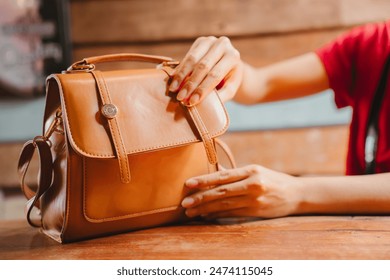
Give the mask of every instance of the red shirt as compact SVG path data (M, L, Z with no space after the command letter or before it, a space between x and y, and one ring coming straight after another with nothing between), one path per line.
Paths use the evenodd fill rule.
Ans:
M390 54L390 20L384 23L370 24L356 28L340 37L316 51L323 63L329 79L329 83L335 94L335 101L338 108L349 106L353 108L352 120L350 126L350 131L346 173L349 175L364 174L365 170L365 142L367 125L372 102L387 58ZM386 91L381 106L379 117L378 143L376 161L376 172L390 172L390 80L388 79Z

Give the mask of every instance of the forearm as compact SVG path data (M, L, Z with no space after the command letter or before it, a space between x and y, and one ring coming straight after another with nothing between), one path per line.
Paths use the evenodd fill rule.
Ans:
M327 74L318 56L314 53L309 53L260 68L253 67L244 63L243 72L243 76L241 84L234 98L235 101L245 104L251 104L275 101L301 97L317 93L329 88Z
M298 183L300 181L299 190L301 197L301 201L296 214L390 214L390 173L384 173L382 174L355 176L329 177L305 177L299 178Z

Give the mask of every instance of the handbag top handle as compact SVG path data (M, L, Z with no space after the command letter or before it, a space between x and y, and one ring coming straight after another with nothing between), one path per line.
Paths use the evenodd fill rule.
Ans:
M68 68L66 72L81 71L91 71L95 69L95 64L99 63L127 61L132 61L162 64L165 66L175 66L179 64L179 62L172 59L172 58L164 56L149 55L133 53L121 53L117 54L113 54L98 56L88 57L74 63Z

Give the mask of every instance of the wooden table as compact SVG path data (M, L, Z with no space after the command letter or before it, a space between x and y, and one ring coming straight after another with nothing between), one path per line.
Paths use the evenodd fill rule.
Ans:
M347 216L308 216L304 217L291 217L225 225L207 224L194 224L155 228L75 243L61 245L43 235L36 229L29 227L25 221L0 221L0 259L145 259L149 260L156 259L263 259L273 260L278 259L297 260L319 259L390 259L390 217L364 216L353 217Z

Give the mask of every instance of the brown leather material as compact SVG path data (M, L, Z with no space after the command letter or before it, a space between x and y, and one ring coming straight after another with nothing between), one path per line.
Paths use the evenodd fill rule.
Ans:
M104 176L106 173L114 175L117 169L117 164L115 159L98 160L84 157L84 201L83 201L85 217L92 222L98 222L122 219L128 217L132 217L143 216L160 212L173 211L178 209L183 196L188 194L189 190L183 187L185 180L192 176L206 174L212 171L216 171L216 166L207 163L207 157L203 146L200 142L192 145L189 145L129 156L130 167L134 174L132 180L129 184L123 184L118 176ZM128 196L130 189L133 194ZM112 201L108 200L107 197L111 197ZM115 200L115 206L112 205Z
M149 55L132 53L121 53L117 54L113 54L84 58L83 60L76 62L72 65L89 64L105 63L109 62L126 61L134 61L143 62L156 63L158 64L166 62L173 62L172 58L164 56Z
M31 161L35 152L35 147L32 140L29 141L25 143L19 156L18 166L18 170L20 181L21 189L26 198L29 200L35 196L35 191L29 186L25 183L25 177L29 167Z
M146 69L111 71L90 71L51 75L47 80L47 89L43 136L35 139L39 141L38 148L45 143L44 154L50 153L52 158L41 157L41 170L52 173L53 178L41 179L36 196L32 190L28 195L35 197L33 204L40 203L42 226L43 232L58 242L69 242L150 227L179 222L187 220L180 202L191 192L183 185L187 178L218 171L218 160L215 148L216 139L226 131L229 121L224 106L216 92L212 92L201 104L189 109L176 101L175 96L168 91L169 74L161 67L157 69ZM34 149L28 142L26 148L22 154L19 166L22 171L27 168ZM106 104L112 105L115 110L106 112L102 110ZM103 58L94 61L107 61Z
M27 220L31 226L38 227L42 226L41 221L36 221L31 218L31 212L35 206L39 208L39 200L44 193L48 190L52 182L52 156L48 142L44 139L39 138L28 142L24 145L18 165L18 169L22 179L22 189L25 193L27 198L29 199L26 205L26 212ZM33 154L36 149L38 151L40 166L40 170L38 182L38 187L36 191L32 197L31 195L32 190L24 183L24 178L28 169L29 164L32 158Z
M163 70L157 69L109 71L104 72L105 82L110 90L111 102L118 106L119 113L117 119L127 154L131 154L189 144L201 141L197 129L188 124L193 122L188 113L187 108L176 101L174 96L169 93L167 88L168 76ZM73 74L61 74L50 77L56 79L63 87L64 111L66 115L66 128L69 132L70 142L75 150L84 156L98 158L114 158L116 154L111 141L110 135L107 131L106 119L100 113L100 106L99 95L96 91L96 84L90 73L75 73ZM213 92L201 104L196 107L200 115L207 119L206 127L212 138L220 136L227 130L229 122L225 109L217 93Z
M192 106L187 108L196 126L201 138L205 148L207 155L208 160L210 164L216 164L217 162L217 157L216 152L212 138L198 111L196 106Z
M117 115L107 118L107 120L111 136L115 149L115 153L118 160L119 165L119 169L121 176L121 181L124 183L129 183L131 178L129 165L126 152L121 133L116 116ZM112 102L108 88L102 73L99 71L92 71L91 73L95 79L100 97L101 101L102 110L105 106L109 105L117 107Z

